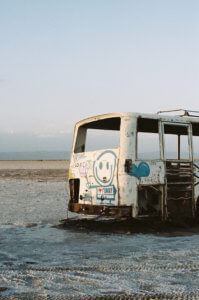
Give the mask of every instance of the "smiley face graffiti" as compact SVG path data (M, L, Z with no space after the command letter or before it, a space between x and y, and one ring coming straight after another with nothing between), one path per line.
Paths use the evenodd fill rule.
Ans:
M96 198L101 201L101 205L105 200L106 204L107 204L111 204L111 202L115 200L116 190L115 186L112 184L113 182L115 171L117 161L117 157L115 153L110 150L106 150L108 151L105 151L99 155L94 163L93 168L93 174L96 181L98 185L96 187L95 185L96 191ZM108 203L107 202L108 199Z
M117 158L115 153L113 151L109 151L107 150L99 155L95 162L93 166L93 173L96 181L99 185L104 186L108 186L112 184L113 179L115 171L116 163Z

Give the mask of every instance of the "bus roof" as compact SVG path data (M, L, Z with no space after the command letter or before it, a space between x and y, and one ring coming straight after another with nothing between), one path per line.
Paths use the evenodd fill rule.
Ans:
M199 123L199 116L189 116L185 115L181 116L177 115L172 115L156 114L158 113L152 114L145 113L131 112L121 112L117 113L110 113L97 115L81 120L75 124L77 125L75 126L82 126L89 123L105 119L114 118L139 118L152 119L159 120L167 122L188 123Z

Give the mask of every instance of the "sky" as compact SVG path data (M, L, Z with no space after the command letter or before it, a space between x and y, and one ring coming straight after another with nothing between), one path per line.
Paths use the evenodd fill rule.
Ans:
M70 150L74 124L81 119L98 114L112 112L137 112L154 113L160 110L183 108L199 111L199 0L193 0L52 0L0 0L0 151L61 150Z

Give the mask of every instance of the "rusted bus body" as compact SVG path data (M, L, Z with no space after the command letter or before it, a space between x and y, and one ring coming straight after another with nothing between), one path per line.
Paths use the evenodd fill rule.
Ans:
M196 142L199 137L199 118L187 116L170 116L154 114L124 113L114 113L89 118L77 123L75 127L73 144L69 169L69 185L70 197L68 206L69 210L76 213L118 217L131 217L135 218L152 217L157 217L163 220L185 218L194 218L197 212L199 197L199 154L199 149L194 149L193 137ZM86 151L87 133L89 129L94 129L113 132L117 131L119 135L118 147L91 151ZM176 151L167 155L167 148L173 144L171 137L175 139ZM155 142L157 146L157 152L151 152L147 149L152 147ZM146 150L149 155L143 158L138 153ZM140 151L139 146L142 137L146 138Z

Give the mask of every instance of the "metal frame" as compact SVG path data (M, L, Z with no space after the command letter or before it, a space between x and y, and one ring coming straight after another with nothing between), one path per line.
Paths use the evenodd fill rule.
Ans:
M180 111L184 112L184 115L179 115L182 116L186 116L195 117L199 117L199 115L194 115L189 113L194 113L199 114L199 111L195 111L182 109L175 109L177 110L172 110L158 111L157 113L158 115L164 113L176 112L180 112Z
M197 119L191 118L190 113L199 113L198 111L176 110L171 111L163 111L157 113L184 111L184 117L178 116L166 116L148 115L135 113L123 114L111 114L93 117L86 120L83 120L77 123L73 141L73 153L74 151L77 134L78 127L84 125L85 122L90 122L106 118L113 115L121 118L121 126L123 123L122 119L130 123L129 127L124 127L122 133L120 130L120 144L119 153L121 153L121 146L123 142L121 134L123 134L124 138L130 137L132 143L127 142L127 146L133 145L134 150L128 151L123 149L122 156L118 156L117 164L118 170L121 169L117 173L118 199L118 206L108 206L78 203L71 203L71 210L84 214L87 214L95 212L102 215L126 216L131 215L137 218L136 195L138 194L139 184L143 186L149 187L160 190L161 194L162 215L162 219L166 220L168 215L167 206L167 179L170 185L170 179L167 175L167 169L169 169L169 164L178 163L179 167L184 164L190 164L190 168L192 168L192 172L194 172L193 168L195 162L192 133L192 124L199 124L199 115ZM159 144L159 159L146 159L152 170L155 163L154 161L157 161L157 165L161 163L160 173L158 173L161 179L155 179L158 183L153 183L149 186L149 181L138 178L138 180L133 176L131 181L125 172L123 174L123 162L125 158L131 159L133 163L137 164L138 158L138 138L137 121L140 117L157 120L158 124ZM188 137L189 154L187 159L180 159L180 134L176 133L178 136L178 159L166 159L165 144L166 144L165 137L165 125L167 125L175 127L180 126L187 129L186 134ZM192 195L193 199L192 203L193 215L194 217L196 199L195 196L194 181L192 187ZM129 191L123 193L118 180L121 180L121 184L129 184ZM127 192L130 194L130 191L134 191L130 198ZM168 209L170 209L171 202L168 202ZM197 191L197 200L199 197L199 191ZM199 179L199 175L192 174ZM174 184L174 192L176 187L175 185L178 179ZM170 197L170 193L168 190L168 197ZM195 185L199 184L198 180ZM124 130L127 128L129 132ZM186 199L186 195L182 197ZM121 199L125 199L124 203ZM174 207L174 214L175 212L175 205ZM189 180L192 181L193 177ZM71 176L76 176L72 174Z
M193 162L193 153L192 136L192 125L190 123L186 123L170 122L161 121L162 133L162 137L163 155L163 161L170 160L165 158L165 134L164 125L171 125L176 126L187 127L188 131L188 135L189 153L189 160L187 160ZM180 150L179 144L180 142L179 136L178 137L178 153ZM179 152L178 154L178 159L176 160L180 160L179 157Z

